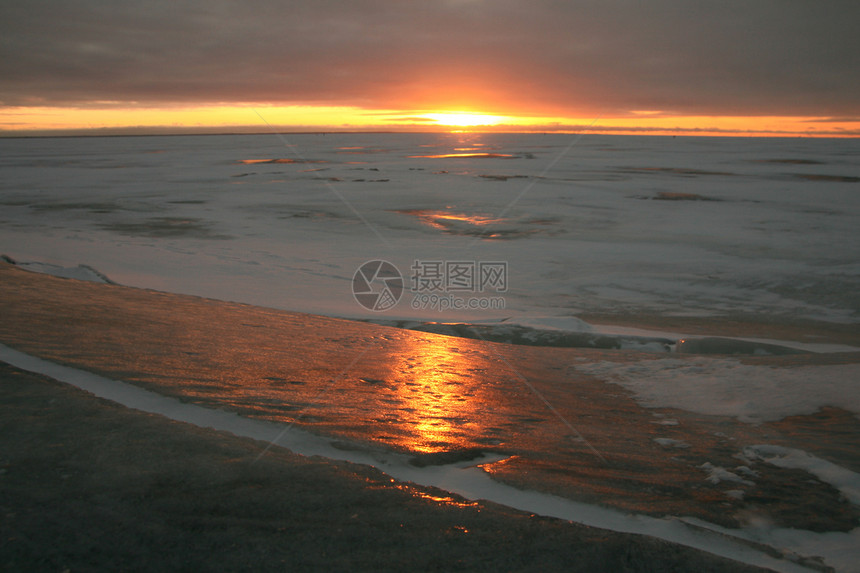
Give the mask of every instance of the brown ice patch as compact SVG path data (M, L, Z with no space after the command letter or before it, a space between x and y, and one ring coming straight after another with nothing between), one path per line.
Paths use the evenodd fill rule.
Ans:
M326 161L322 160L292 159L287 158L268 158L264 159L249 159L239 160L238 163L247 165L262 164L303 164L326 163Z
M155 238L171 238L180 237L184 238L217 239L223 240L233 238L232 236L216 232L213 223L197 218L167 217L155 217L140 221L116 222L100 224L99 228L125 235L150 237Z
M819 174L794 174L794 177L797 178L811 181L830 182L855 183L860 182L860 177L852 176L831 175Z
M643 173L647 174L651 173L675 175L685 177L712 176L733 176L736 174L728 172L712 171L689 168L663 167L629 167L620 169L626 172Z
M796 158L785 158L783 159L774 159L752 160L753 162L760 163L792 164L797 165L817 165L824 164L824 162L817 160L806 159Z
M673 201L719 201L716 199L693 193L675 192L659 192L652 198L656 200Z

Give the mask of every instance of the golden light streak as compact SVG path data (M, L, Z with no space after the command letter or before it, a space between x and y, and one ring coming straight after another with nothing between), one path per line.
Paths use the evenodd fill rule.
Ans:
M860 119L852 118L841 120L830 118L778 116L756 117L728 116L684 116L658 110L637 110L596 118L587 117L522 114L496 115L471 111L395 110L373 109L345 106L277 106L261 103L172 107L151 107L119 102L97 102L87 106L71 107L0 107L0 135L22 135L54 132L79 134L164 132L168 133L221 132L264 132L274 128L286 131L498 131L521 132L577 132L655 135L696 135L860 137Z
M172 128L176 130L238 126L255 126L264 131L268 126L349 127L364 127L380 123L375 114L389 113L385 111L369 112L363 109L352 107L322 106L274 106L247 104L248 105L173 107L108 106L63 108L59 107L23 107L0 109L0 131L23 130L82 130L152 128Z

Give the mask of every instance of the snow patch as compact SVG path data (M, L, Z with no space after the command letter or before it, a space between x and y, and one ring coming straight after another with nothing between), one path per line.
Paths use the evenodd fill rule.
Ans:
M682 441L669 438L654 438L654 441L660 445L665 447L682 448L690 448L689 444Z
M840 407L860 416L860 394L857 390L857 382L860 378L860 365L856 364L778 368L746 365L734 359L701 357L686 360L674 359L647 360L632 364L607 361L573 366L576 370L620 385L634 393L636 400L645 407L660 408L664 407L677 408L703 414L735 417L744 422L755 423L778 420L791 415L812 414L824 406Z
M715 466L709 462L706 462L698 467L708 473L706 480L715 485L723 481L737 482L749 486L755 486L754 482L742 478L736 474L727 470L724 468L719 466Z
M847 469L812 455L804 451L786 447L771 445L754 445L744 448L743 453L748 458L762 461L778 467L804 470L836 488L844 495L847 500L856 505L860 505L860 475Z

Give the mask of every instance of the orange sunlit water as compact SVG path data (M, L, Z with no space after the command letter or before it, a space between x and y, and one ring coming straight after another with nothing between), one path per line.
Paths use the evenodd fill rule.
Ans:
M473 437L480 425L481 409L486 406L478 395L471 372L481 369L482 364L453 344L415 344L411 351L394 353L386 363L390 378L397 380L395 392L400 429L397 445L416 452L427 453L446 451L460 447Z

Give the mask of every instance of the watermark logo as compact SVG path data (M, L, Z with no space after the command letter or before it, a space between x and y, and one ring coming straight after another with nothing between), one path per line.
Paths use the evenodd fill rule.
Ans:
M506 308L505 299L500 296L487 296L492 293L505 293L508 289L508 265L506 261L426 260L415 260L411 267L410 284L412 296L411 307L416 310L435 310L440 312L448 310L497 310ZM404 282L401 274L395 266L387 261L373 260L365 263L357 270L353 278L352 289L356 301L368 310L384 311L394 307L400 301L404 288ZM482 296L463 296L469 293Z
M451 292L470 292L475 293L490 290L500 293L507 291L508 274L507 269L507 262L445 261L438 260L424 261L416 260L411 268L413 274L411 276L413 293Z
M361 265L356 271L353 278L352 289L355 300L366 309L374 311L385 311L395 306L402 296L404 281L398 269L391 263L381 260L371 260Z

